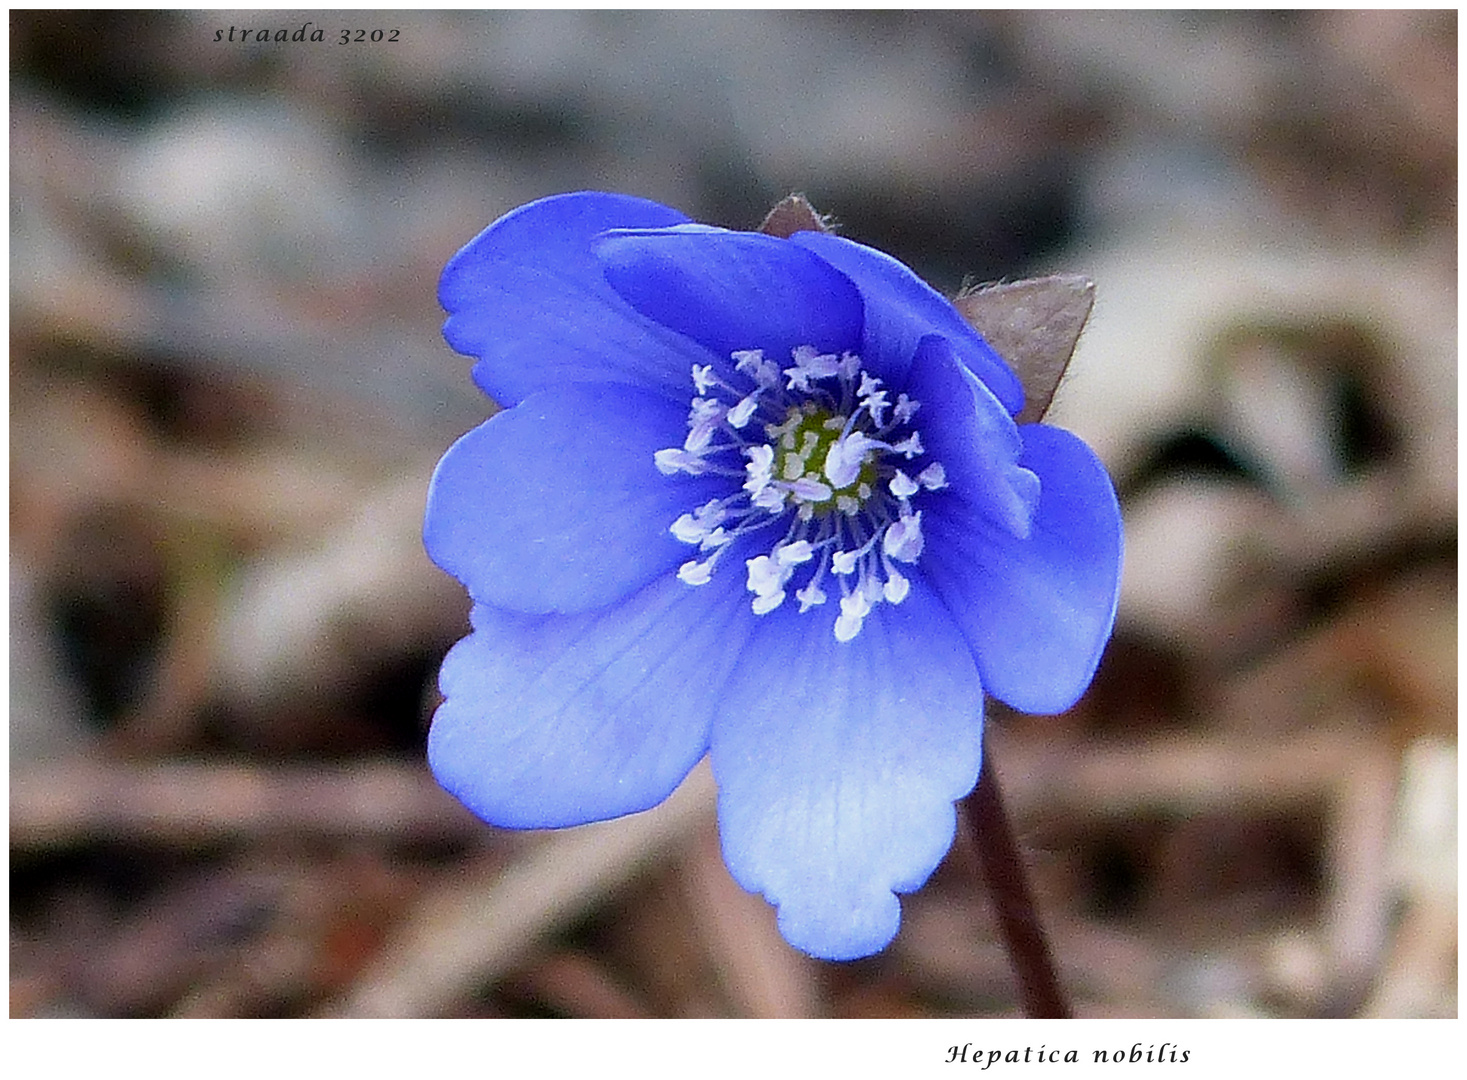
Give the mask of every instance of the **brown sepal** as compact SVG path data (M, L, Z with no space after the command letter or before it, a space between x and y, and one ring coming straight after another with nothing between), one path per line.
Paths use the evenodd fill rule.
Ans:
M1041 421L1063 376L1094 301L1095 285L1087 276L1073 274L1062 274L1010 283L981 286L961 293L953 303L1016 373L1025 390L1025 406L1015 419L1019 424Z
M826 219L820 215L803 195L796 193L785 197L769 211L757 231L780 238L787 238L799 231L833 232Z

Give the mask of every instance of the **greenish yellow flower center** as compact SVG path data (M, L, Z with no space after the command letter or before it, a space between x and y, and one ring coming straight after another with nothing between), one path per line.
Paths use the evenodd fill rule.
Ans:
M823 481L831 490L830 497L806 502L813 514L824 514L838 508L848 513L855 513L871 496L878 478L874 451L863 454L854 476L848 483L836 485L825 470L829 454L848 425L848 419L812 401L790 408L783 423L771 430L778 433L773 474L775 478L794 481L806 476Z

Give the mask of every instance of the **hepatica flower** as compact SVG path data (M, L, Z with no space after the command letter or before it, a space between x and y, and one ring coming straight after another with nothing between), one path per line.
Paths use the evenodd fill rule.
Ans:
M664 800L704 755L711 754L724 858L736 881L775 904L786 940L816 957L847 960L883 949L899 927L898 894L920 888L953 842L955 806L978 779L984 691L1025 712L1065 710L1087 686L1114 621L1122 537L1113 486L1092 452L1072 434L1041 424L1015 426L1025 393L1013 372L946 300L888 255L819 230L782 237L707 227L654 202L600 192L541 199L499 219L450 260L440 284L449 344L473 358L476 383L504 409L449 448L432 478L424 530L429 555L472 595L472 632L445 657L427 753L438 781L487 822L516 829L570 826L645 810Z

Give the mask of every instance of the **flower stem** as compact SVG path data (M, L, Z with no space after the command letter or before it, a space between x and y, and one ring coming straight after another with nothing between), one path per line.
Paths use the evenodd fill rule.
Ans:
M979 781L972 793L963 800L963 833L976 853L993 900L1000 930L1018 985L1023 1011L1030 1018L1069 1018L1073 1015L1057 975L1049 945L1033 901L1020 851L1003 805L991 745L985 745Z

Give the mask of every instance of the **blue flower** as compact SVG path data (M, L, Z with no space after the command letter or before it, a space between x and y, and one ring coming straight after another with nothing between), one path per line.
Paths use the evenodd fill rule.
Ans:
M474 380L504 410L461 438L437 465L428 496L424 539L431 558L468 588L473 631L445 657L427 753L438 781L488 823L515 828L564 827L639 811L661 803L705 754L711 754L724 859L738 883L775 903L786 940L816 957L847 960L882 950L899 927L899 894L920 888L952 844L956 803L979 777L983 692L1027 712L1065 710L1087 687L1114 622L1121 546L1118 506L1107 473L1082 441L1052 426L1014 424L1025 394L1013 372L945 299L890 256L831 234L809 231L786 238L706 227L652 201L581 192L529 203L492 224L448 263L440 287L448 343L475 359Z

